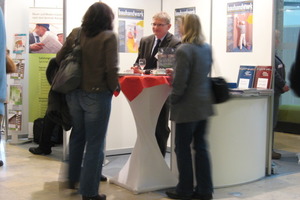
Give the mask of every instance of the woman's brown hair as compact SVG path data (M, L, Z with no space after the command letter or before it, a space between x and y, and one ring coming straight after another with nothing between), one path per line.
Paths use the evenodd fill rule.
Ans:
M86 36L91 37L92 37L98 34L99 32L107 30L111 30L113 29L113 25L114 15L111 8L107 5L104 3L100 2L96 2L88 8L82 20L82 24L81 25L83 32L85 32Z

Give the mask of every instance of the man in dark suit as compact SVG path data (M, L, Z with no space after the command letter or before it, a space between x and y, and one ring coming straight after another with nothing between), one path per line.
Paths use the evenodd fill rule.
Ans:
M166 12L161 12L154 15L152 19L152 28L153 34L149 36L143 37L140 42L138 54L136 61L137 65L140 58L146 59L146 65L145 67L146 73L149 73L151 69L157 68L157 50L156 46L160 48L165 47L176 48L180 44L180 40L178 40L175 36L168 32L171 26L170 21L170 17ZM169 116L169 106L167 101L163 106L159 116L157 124L155 133L159 148L163 156L165 156L167 145L168 138L169 136L170 130L168 126Z

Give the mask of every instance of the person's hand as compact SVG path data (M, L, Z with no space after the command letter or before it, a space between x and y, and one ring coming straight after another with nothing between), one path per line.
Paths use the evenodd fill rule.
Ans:
M33 51L37 51L43 49L43 46L46 44L42 43L35 43L30 45L30 50Z
M290 90L289 86L287 85L286 85L282 88L283 92L286 92Z
M133 69L135 74L142 74L142 70L140 70L139 66L134 66L130 68Z
M171 76L173 75L174 69L172 68L166 68L166 75Z

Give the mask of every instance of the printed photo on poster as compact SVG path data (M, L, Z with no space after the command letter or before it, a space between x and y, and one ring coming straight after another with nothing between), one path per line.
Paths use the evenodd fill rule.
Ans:
M227 4L227 52L252 52L253 46L253 30L252 32L253 26L253 0L248 0L250 1L242 1L238 2L230 3Z
M143 36L144 28L144 10L140 9L120 8L118 8L119 28L118 26L119 44L119 52L132 53L137 53L140 40Z
M63 29L63 9L43 8L30 8L29 40L29 53L50 53L54 54L58 52L62 46L63 41L59 41L64 37L62 37Z
M21 131L22 123L22 111L20 110L9 110L8 117L8 129L14 131Z
M10 97L9 95L10 103L13 105L22 105L22 85L10 85Z
M13 59L14 62L16 66L16 71L15 73L11 73L10 76L11 79L24 79L25 65L25 59Z
M196 8L194 7L191 7L187 8L181 8L175 9L175 13L174 16L175 14L174 32L174 36L180 40L181 40L181 36L179 30L179 24L180 22L178 21L180 16L184 15L185 14L195 14L196 12Z
M17 54L21 54L25 53L26 45L26 34L15 34L14 37L14 42L13 53Z

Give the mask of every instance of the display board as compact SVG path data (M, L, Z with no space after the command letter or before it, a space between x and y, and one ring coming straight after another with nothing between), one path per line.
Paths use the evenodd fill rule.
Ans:
M221 75L225 77L228 82L236 82L237 80L240 65L245 65L256 66L260 65L267 66L272 66L274 52L272 43L274 28L273 12L274 6L272 0L266 0L262 1L256 0L251 1L253 4L251 24L252 30L251 32L252 36L251 43L252 47L252 51L244 52L228 52L227 50L228 28L230 27L228 17L231 17L227 7L233 3L240 3L242 2L249 3L249 1L226 0L219 1L217 0L212 0L212 31L211 31L215 65L218 70L217 75Z

